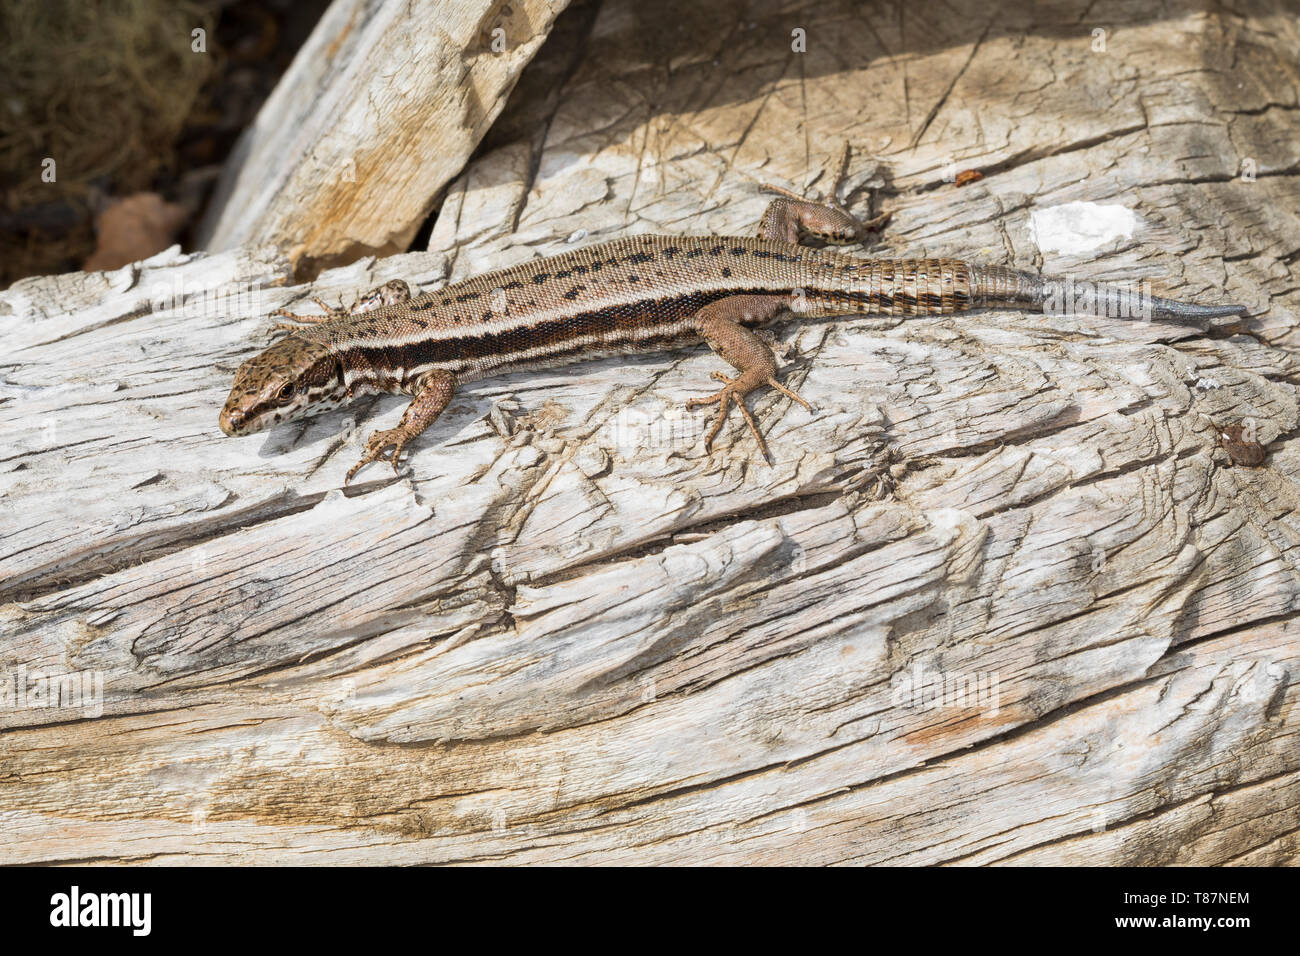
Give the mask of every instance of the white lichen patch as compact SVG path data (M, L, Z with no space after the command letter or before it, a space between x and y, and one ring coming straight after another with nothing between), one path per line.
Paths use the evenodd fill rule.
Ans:
M1033 211L1029 229L1031 237L1041 251L1070 255L1086 253L1132 236L1141 221L1134 211L1121 205L1079 201Z

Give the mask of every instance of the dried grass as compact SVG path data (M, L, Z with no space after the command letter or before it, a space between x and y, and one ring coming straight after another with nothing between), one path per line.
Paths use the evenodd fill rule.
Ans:
M204 83L214 68L214 54L191 51L191 31L200 26L208 31L208 50L212 51L212 13L197 3L171 0L11 0L0 6L0 195L6 226L0 267L8 277L50 270L31 267L33 257L52 264L75 259L89 237L81 223L90 219L89 199L95 188L118 196L149 188L172 163L172 147ZM42 182L42 161L48 157L56 161L56 183ZM77 248L50 248L59 243Z

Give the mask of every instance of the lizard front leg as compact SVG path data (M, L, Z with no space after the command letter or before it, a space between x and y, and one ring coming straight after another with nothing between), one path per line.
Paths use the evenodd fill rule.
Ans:
M354 475L368 462L383 460L385 451L391 446L393 450L391 458L395 474L398 469L399 460L404 447L433 423L449 404L456 384L452 373L436 368L424 376L420 381L413 400L406 410L399 424L395 428L374 432L368 440L362 457L347 473L344 484L348 484Z
M410 288L405 281L398 279L385 283L366 292L349 309L342 306L330 306L318 297L311 298L324 312L320 315L299 315L284 309L276 309L270 314L280 316L291 321L275 323L271 331L294 331L298 326L318 324L335 319L361 314L382 306L400 304L412 298Z
M775 356L770 346L742 324L766 322L782 309L790 306L793 297L778 295L742 295L719 300L700 310L693 319L694 328L716 353L741 373L734 379L716 371L713 376L724 383L724 388L710 396L688 400L688 407L718 403L718 412L705 440L705 449L709 451L726 418L730 405L735 404L753 433L763 457L771 460L766 443L744 401L746 394L763 385L770 385L811 411L811 405L777 381Z

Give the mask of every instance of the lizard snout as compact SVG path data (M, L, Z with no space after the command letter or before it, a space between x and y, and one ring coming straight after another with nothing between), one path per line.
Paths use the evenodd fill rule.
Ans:
M245 423L245 414L243 410L228 406L222 409L219 419L219 426L226 435L234 437L242 434Z

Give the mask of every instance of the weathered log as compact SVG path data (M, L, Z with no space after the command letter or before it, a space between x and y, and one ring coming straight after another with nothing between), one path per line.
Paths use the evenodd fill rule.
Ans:
M333 2L230 157L199 233L200 246L211 251L270 244L288 256L300 273L312 274L324 267L406 250L447 183L459 172L503 106L520 73L547 36L550 26L569 0L390 0L380 3L340 0Z
M450 189L429 251L365 261L289 287L290 263L243 252L163 257L136 270L25 281L1 296L7 450L0 473L0 661L6 672L101 676L101 705L1 708L0 861L313 862L1287 863L1297 860L1300 480L1295 344L1297 25L1267 2L1236 12L1063 3L991 12L973 0L951 0L957 14L914 24L906 10L821 1L804 7L606 1L578 67L533 128L476 159ZM373 465L346 494L338 490L368 431L393 424L405 403L390 397L243 440L220 437L215 420L236 363L260 347L271 309L344 296L398 275L418 286L632 231L751 233L765 203L757 180L802 187L851 143L847 197L856 212L894 211L868 255L957 255L1099 280L1153 279L1180 299L1250 304L1249 335L1132 320L994 312L957 317L790 322L778 331L789 379L819 408L812 416L771 394L752 402L769 429L775 464L755 461L751 437L733 421L712 458L700 447L704 413L674 414L721 363L704 349L492 379L467 388L415 447L401 479ZM1248 420L1270 452L1262 468L1233 465L1215 427ZM967 168L985 176L960 190L949 178ZM805 30L807 53L791 52L792 30Z

